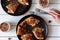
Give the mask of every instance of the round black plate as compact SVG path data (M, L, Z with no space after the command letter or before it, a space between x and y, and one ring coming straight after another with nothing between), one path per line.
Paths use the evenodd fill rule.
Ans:
M18 16L23 14L27 12L30 8L32 3L32 0L27 1L29 2L29 5L27 6L23 6L21 3L15 12L14 14L8 13L7 10L6 5L8 5L10 3L6 0L1 0L1 3L2 7L4 10L5 11L9 14L14 16Z
M40 22L38 25L40 26L38 27L44 28L44 33L43 31L44 39L42 40L45 40L47 38L48 32L48 27L45 21L40 17L36 15L30 15L23 17L18 23L16 29L16 33L17 31L18 25L27 18L31 16L41 21ZM17 36L19 39L20 40L22 39L20 37L22 36L17 35ZM39 40L35 38L34 38L34 40Z

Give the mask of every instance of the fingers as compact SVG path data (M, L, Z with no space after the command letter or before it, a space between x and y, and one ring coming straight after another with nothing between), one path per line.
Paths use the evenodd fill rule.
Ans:
M52 13L56 15L60 15L60 14L59 14L53 10L50 10L50 13Z
M54 16L50 14L54 20L55 18L56 20L55 16Z
M48 12L51 12L55 14L56 15L60 16L60 11L59 11L55 9L52 9Z
M49 13L55 20L57 18L57 14L56 16L55 14L51 12Z
M60 17L60 14L54 11L55 10L50 10L49 13L55 20L59 15Z
M55 12L60 14L60 11L56 9L51 9L49 10L54 10Z
M51 9L49 12L49 13L53 18L53 19L59 23L60 23L59 20L60 22L60 11L59 11L55 9Z

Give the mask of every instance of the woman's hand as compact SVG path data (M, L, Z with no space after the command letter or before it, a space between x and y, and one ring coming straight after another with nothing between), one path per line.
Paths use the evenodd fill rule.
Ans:
M60 11L55 9L50 9L49 13L57 23L60 23Z

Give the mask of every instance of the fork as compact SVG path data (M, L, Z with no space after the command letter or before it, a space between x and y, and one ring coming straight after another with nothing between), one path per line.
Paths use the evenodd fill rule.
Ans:
M43 14L49 14L49 13L44 11L44 10L37 8L36 7L35 11L40 13Z

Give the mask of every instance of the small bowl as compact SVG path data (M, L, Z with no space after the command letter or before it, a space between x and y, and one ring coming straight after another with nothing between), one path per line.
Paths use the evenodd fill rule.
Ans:
M0 28L2 32L6 32L10 31L11 27L10 23L6 22L2 22L0 25Z
M49 5L49 0L47 0L47 2L44 3L47 3L45 5L44 4L42 5L42 1L41 0L39 0L39 4L42 8L46 8ZM43 1L44 1L44 0ZM46 0L45 0L46 1Z

